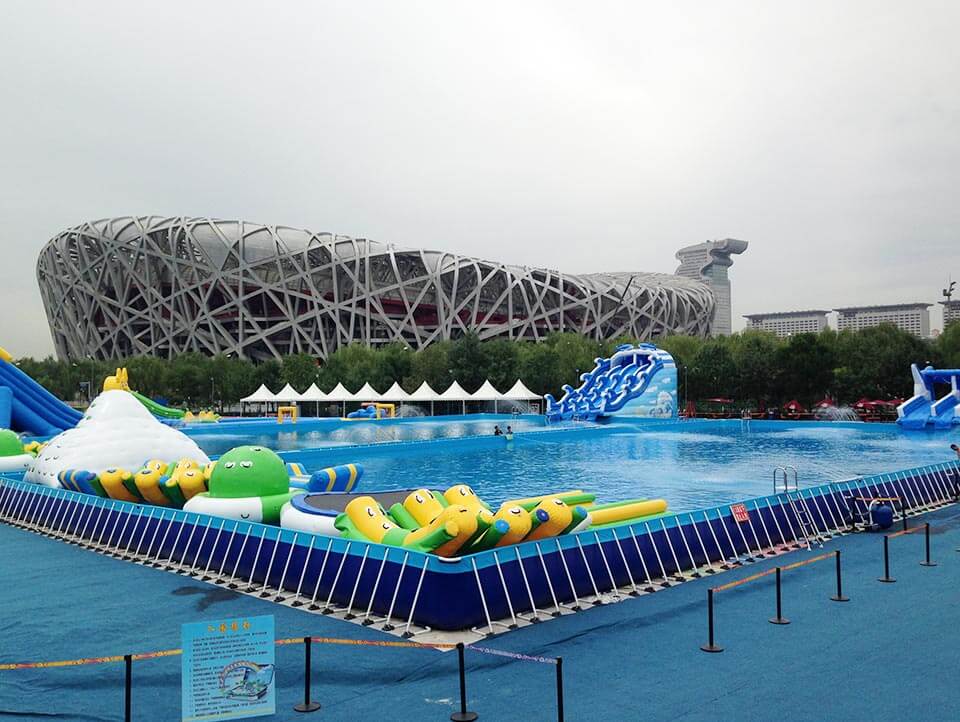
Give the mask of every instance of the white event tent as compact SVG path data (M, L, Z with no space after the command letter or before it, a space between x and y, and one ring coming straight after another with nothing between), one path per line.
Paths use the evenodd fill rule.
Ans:
M364 402L372 402L380 400L381 396L380 392L373 388L369 382L366 382L353 396L352 400Z
M313 383L308 389L301 394L300 400L304 402L316 402L316 415L319 416L320 403L328 400L326 394Z
M297 402L302 400L302 395L298 392L288 383L275 395L275 401L280 402Z
M276 398L274 394L262 383L259 388L251 394L241 399L241 411L244 403L260 403L267 404L275 402Z
M438 400L443 401L448 401L461 402L463 406L463 414L466 415L466 401L470 399L471 395L462 388L458 382L454 380L448 389L443 392L439 395Z
M340 382L330 393L324 393L314 382L304 393L299 393L288 383L277 393L272 393L267 386L262 384L255 392L241 399L241 403L277 403L314 402L318 404L325 402L341 404L342 414L346 414L346 402L373 402L430 403L430 414L433 415L435 402L440 401L459 402L465 415L467 401L494 402L494 410L496 414L499 401L526 401L539 400L541 396L533 392L519 379L506 393L497 390L489 380L485 380L478 390L470 395L456 380L442 393L437 393L425 380L413 393L407 393L396 380L386 392L380 393L367 381L358 392L352 393Z
M406 401L410 399L411 395L404 390L397 381L391 386L387 391L380 395L380 400L385 402Z
M338 383L332 391L326 394L326 400L330 402L339 403L342 405L342 415L345 415L346 411L345 410L346 402L355 400L354 395L345 388L342 383Z
M430 416L434 415L434 403L441 398L438 393L425 381L413 392L409 396L409 402L430 402Z
M470 400L477 401L494 401L494 413L497 413L497 402L504 397L492 384L489 380L485 380L479 389L470 396Z

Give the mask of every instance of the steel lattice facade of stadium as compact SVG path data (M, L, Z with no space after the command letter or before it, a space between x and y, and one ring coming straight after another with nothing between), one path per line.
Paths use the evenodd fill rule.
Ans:
M357 342L376 345L403 341L415 349L474 330L482 338L541 339L553 331L577 332L598 339L629 335L644 340L670 333L708 335L715 302L711 290L702 282L664 274L621 273L572 275L544 269L517 267L434 251L398 249L378 242L284 227L200 218L148 217L114 218L85 223L58 234L42 249L36 272L57 353L62 358L117 358L143 354L167 357L183 352L233 353L256 360L301 352L324 358L342 345Z

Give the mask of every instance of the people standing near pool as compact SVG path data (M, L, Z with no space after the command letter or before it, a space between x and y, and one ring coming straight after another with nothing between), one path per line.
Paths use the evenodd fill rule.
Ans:
M505 437L507 441L512 441L513 439L513 433L512 429L510 425L509 424L506 428Z
M503 433L500 428L499 425L495 425L494 430L494 435L497 436L501 436Z
M951 444L950 448L954 451L958 458L959 460L960 458L960 446L957 445L959 444L953 443L955 444Z

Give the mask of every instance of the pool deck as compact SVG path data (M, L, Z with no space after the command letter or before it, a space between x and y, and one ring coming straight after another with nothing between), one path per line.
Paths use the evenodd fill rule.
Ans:
M706 640L706 589L770 568L811 557L803 550L645 596L524 628L480 644L494 649L564 658L566 719L744 720L885 719L954 720L960 703L960 687L957 683L960 636L960 505L909 520L912 526L931 522L934 567L922 567L923 533L890 539L892 584L882 584L882 535L849 535L828 543L823 550L842 549L846 604L828 601L834 590L834 568L831 559L783 573L784 614L793 624L777 627L766 622L774 613L773 575L716 595L716 641L727 649L721 654L707 654L698 649ZM187 578L121 561L0 524L0 573L3 640L0 662L44 661L179 648L181 622L273 613L278 637L320 636L395 641L383 633L245 596ZM446 720L453 711L457 688L455 655L432 650L319 645L314 648L314 696L324 707L312 719ZM31 719L43 714L69 720L113 720L122 719L122 664L0 672L0 718ZM484 720L552 720L556 718L554 667L467 651L468 704ZM134 663L133 719L179 720L180 657ZM301 719L291 709L302 693L302 646L277 647L278 719Z

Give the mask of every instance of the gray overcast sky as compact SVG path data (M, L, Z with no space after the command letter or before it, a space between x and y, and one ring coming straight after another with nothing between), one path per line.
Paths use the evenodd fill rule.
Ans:
M735 326L743 313L910 300L936 301L949 273L960 274L960 2L809 2L376 2L0 2L0 303L0 343L16 355L50 353L52 347L35 280L36 252L58 231L87 219L126 214L206 215L304 227L571 271L638 270L673 272L677 247L729 235L752 242L732 268Z

